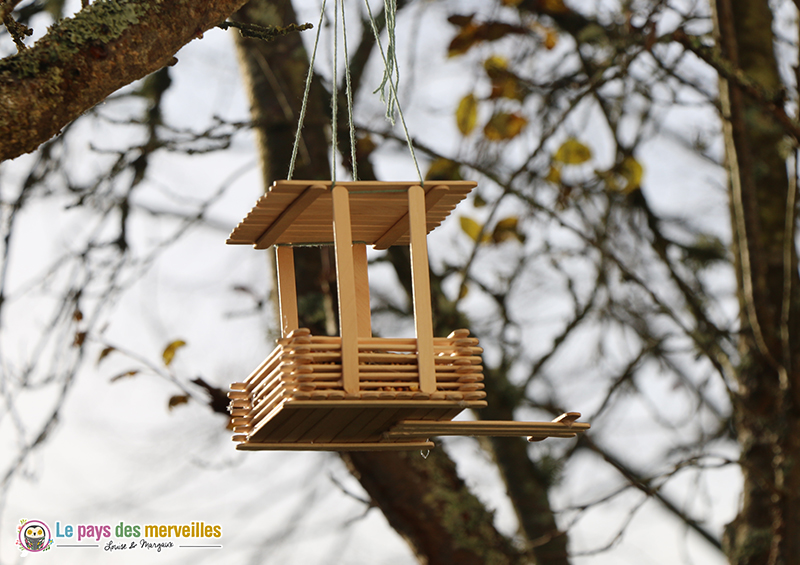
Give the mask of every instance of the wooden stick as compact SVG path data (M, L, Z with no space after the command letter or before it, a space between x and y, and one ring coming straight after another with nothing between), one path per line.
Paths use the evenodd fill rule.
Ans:
M332 191L334 232L338 295L344 388L347 393L355 393L359 391L358 380L358 324L355 275L354 271L352 243L352 232L350 219L349 196L347 188L341 185L336 185Z
M249 451L272 450L301 451L405 451L428 450L435 448L434 443L427 441L394 442L386 441L382 442L311 443L313 442L284 443L250 442L240 443L236 446L237 450Z
M379 250L386 249L395 243L401 237L409 232L409 214L406 213L388 230L377 240L374 247ZM425 210L429 210L448 192L449 188L444 185L437 185L430 190L425 196Z
M368 274L368 264L366 243L353 244L353 253L355 284L358 336L360 338L368 338L372 337L370 304L370 294Z
M411 239L410 249L411 259L413 304L419 362L420 388L422 392L432 393L436 390L434 359L431 298L428 257L426 235L427 237L425 198L424 190L419 186L413 186L408 189L409 212L409 231Z
M293 330L299 329L296 288L294 257L294 248L286 246L276 246L276 260L278 275L278 288L281 328L282 332L282 337L288 337Z
M272 245L300 214L310 206L318 197L327 192L327 189L323 186L315 184L309 187L288 206L269 227L262 235L257 238L254 247L257 249L265 249Z

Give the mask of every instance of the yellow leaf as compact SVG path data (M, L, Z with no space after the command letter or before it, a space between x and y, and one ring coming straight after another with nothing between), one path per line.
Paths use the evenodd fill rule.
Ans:
M425 180L463 180L460 171L460 165L458 162L444 158L438 158L432 162L425 176Z
M584 163L591 159L592 153L590 148L574 138L569 138L558 148L553 160L569 165L576 165Z
M524 241L524 236L518 232L518 219L516 216L512 216L499 221L496 225L492 235L492 240L496 243L500 243L512 239L522 242Z
M167 345L162 354L162 358L165 366L169 366L172 362L174 358L176 351L181 347L185 346L186 342L183 340L176 340Z
M469 292L469 288L466 284L462 284L460 288L459 295L459 300L465 298Z
M561 173L560 166L556 165L551 165L547 175L544 179L554 184L561 184Z
M170 411L177 406L188 403L189 399L190 399L188 395L173 395L168 402L168 408Z
M499 141L512 139L517 136L528 123L526 119L520 115L515 113L501 113L494 114L484 128L484 134L486 138L492 141Z
M478 102L473 93L471 93L461 99L456 112L456 120L459 131L465 136L469 135L473 130L476 124L477 120Z
M493 55L484 61L484 69L488 71L493 70L503 70L507 69L508 65L508 60L501 56L497 55Z
M627 194L640 188L643 175L643 167L636 159L631 156L627 156L620 165L620 175L625 179L626 183L623 191Z
M477 242L480 236L482 228L482 225L477 222L473 219L466 216L460 216L460 224L462 229L473 241Z

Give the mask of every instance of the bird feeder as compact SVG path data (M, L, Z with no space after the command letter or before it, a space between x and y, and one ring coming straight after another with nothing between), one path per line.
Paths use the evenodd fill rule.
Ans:
M456 330L446 337L433 336L430 282L426 237L477 184L469 181L437 181L424 188L417 182L344 182L276 181L229 237L227 244L249 244L260 250L275 246L282 336L266 359L242 382L233 383L228 394L238 450L402 450L432 448L430 437L444 435L528 436L531 442L550 437L573 437L590 426L576 421L579 413L566 413L551 422L451 421L464 410L486 407L481 358L482 349L467 330ZM372 336L367 256L367 244L382 250L394 245L410 245L415 338L389 338ZM299 326L294 261L294 246L334 245L339 308L340 336L318 336Z

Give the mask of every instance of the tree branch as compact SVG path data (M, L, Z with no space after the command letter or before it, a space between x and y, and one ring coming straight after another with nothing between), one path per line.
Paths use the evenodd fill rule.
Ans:
M176 61L173 56L183 45L220 23L243 4L246 0L218 0L203 2L188 0L162 0L156 3L145 0L98 0L72 17L55 24L46 35L31 48L0 61L0 161L32 151L56 134L65 126L121 87Z

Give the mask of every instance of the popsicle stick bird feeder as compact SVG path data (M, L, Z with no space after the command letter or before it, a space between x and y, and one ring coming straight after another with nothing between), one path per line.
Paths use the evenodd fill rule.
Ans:
M276 181L229 237L228 244L249 244L260 250L275 245L282 335L272 353L242 382L233 383L229 393L237 450L403 450L432 448L431 437L446 435L528 436L530 442L550 437L573 437L590 426L576 421L579 413L566 413L551 422L451 421L464 410L486 407L481 356L482 350L467 330L456 330L446 337L434 337L426 235L439 225L477 183L466 181L437 182L424 188L418 182L375 182ZM372 336L366 245L382 250L394 245L410 245L415 338L384 338ZM339 308L340 337L318 336L299 326L293 248L298 245L334 245Z

